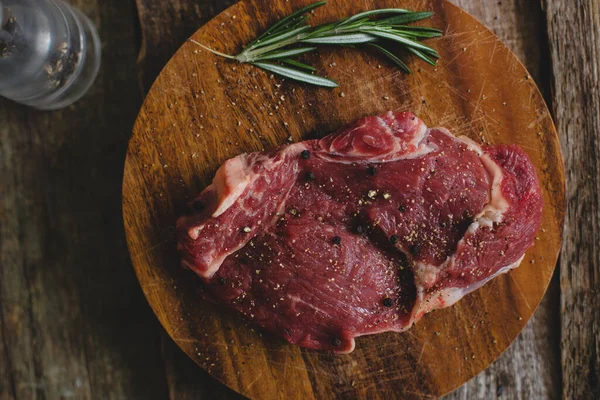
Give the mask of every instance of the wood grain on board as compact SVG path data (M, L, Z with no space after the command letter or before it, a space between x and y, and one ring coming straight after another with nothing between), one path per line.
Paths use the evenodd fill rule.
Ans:
M554 269L562 230L564 183L558 142L549 113L530 75L501 42L468 14L444 1L401 1L402 7L437 11L432 24L446 30L446 37L431 42L444 56L437 69L411 61L415 74L407 77L373 54L341 49L311 59L324 73L341 81L342 88L334 90L314 89L273 78L246 65L237 66L208 54L187 42L176 54L153 86L138 119L127 159L124 180L124 215L131 257L147 298L169 334L187 354L217 378L239 392L253 398L359 396L377 398L399 393L417 398L440 395L459 386L487 366L511 343L529 318L542 297ZM499 278L451 308L428 315L408 333L400 335L391 333L358 339L354 354L341 356L301 350L248 328L237 316L220 312L199 299L196 290L198 279L178 266L173 225L188 199L203 189L210 181L218 165L241 152L271 148L284 142L291 135L296 141L308 135L323 135L362 115L375 114L390 109L413 109L430 125L445 125L457 134L464 134L487 143L519 143L528 153L538 168L544 187L546 206L540 239L519 269ZM245 1L226 11L195 34L195 39L232 54L277 16L285 15L307 1L265 3ZM315 22L329 20L370 8L401 5L391 0L358 4L338 0L315 12Z
M204 23L224 9L234 4L238 0L135 0L140 21L141 45L138 60L138 79L142 93L147 93L155 79L168 61L181 45L186 40ZM163 331L162 336L162 350L169 391L170 399L200 398L211 392L214 397L218 392L229 399L236 394L210 376L202 369L193 365L182 352Z

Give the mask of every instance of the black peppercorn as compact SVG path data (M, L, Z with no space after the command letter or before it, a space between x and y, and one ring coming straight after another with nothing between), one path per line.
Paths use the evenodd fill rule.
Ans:
M300 155L302 159L306 159L310 158L310 151L306 150L303 150L300 154Z
M336 347L340 346L342 342L340 341L342 340L336 337L332 339L332 344L335 348Z
M367 171L368 175L373 176L375 176L377 172L377 169L375 167L371 166L369 167L368 167Z
M393 244L397 244L399 240L399 237L396 235L392 235L390 238L391 243Z
M315 174L312 172L307 172L305 176L306 180L309 181L314 181L316 177L315 178Z
M410 252L412 255L416 255L419 254L420 250L420 246L418 244L414 244L414 245L410 247Z
M383 305L386 307L392 307L394 302L393 301L391 298L384 298L383 301Z
M339 245L341 242L341 237L337 236L334 236L332 239L332 243L336 245Z
M362 225L357 225L359 226L356 226L355 230L357 234L361 234L364 233L364 229Z
M219 280L219 284L221 285L225 285L226 283L226 279L224 278L220 278Z
M406 207L402 205L400 205L398 209L398 211L403 212L407 211L406 210Z

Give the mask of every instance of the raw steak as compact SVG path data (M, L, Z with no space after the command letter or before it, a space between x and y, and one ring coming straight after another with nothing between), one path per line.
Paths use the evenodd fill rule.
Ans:
M179 249L183 265L202 277L205 298L240 313L245 319L302 347L349 352L355 347L354 337L388 331L403 332L430 310L448 307L496 276L518 266L540 227L543 200L535 170L525 153L516 146L480 146L466 138L456 138L443 128L428 129L413 113L392 113L366 118L322 139L292 144L273 151L244 154L223 163L212 183L191 204L193 213L178 220Z

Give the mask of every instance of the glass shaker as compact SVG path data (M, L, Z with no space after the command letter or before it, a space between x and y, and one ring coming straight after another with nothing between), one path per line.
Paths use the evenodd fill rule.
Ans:
M66 107L81 98L88 90L97 76L100 65L101 53L101 45L96 29L87 17L78 10L60 0L0 0L0 96L43 110L51 110Z

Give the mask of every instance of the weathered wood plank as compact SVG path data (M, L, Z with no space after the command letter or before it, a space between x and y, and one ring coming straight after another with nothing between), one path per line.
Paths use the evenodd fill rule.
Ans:
M553 103L566 166L567 186L567 211L565 233L560 266L561 308L562 315L561 344L563 387L563 398L591 399L600 397L600 247L600 206L599 202L600 184L600 2L584 0L545 0L544 4L548 26L553 73Z
M2 306L0 309L0 379L0 400L7 400L15 397L15 392L13 376L12 377L11 360L8 358L9 354L6 345L6 341L4 329L4 319ZM2 279L2 268L0 268L0 282Z
M104 61L99 79L90 93L76 105L60 112L40 112L0 100L0 296L0 398L30 399L93 398L143 399L166 396L166 383L159 353L158 325L147 307L131 268L123 235L120 200L122 165L131 126L141 101L136 84L135 62L134 17L131 3L118 0L79 0L74 2L97 23L104 46Z
M496 397L520 399L537 398L560 398L559 317L558 303L560 294L557 279L554 279L538 309L521 334L502 356L487 369L462 387L450 395L445 399L487 399ZM500 2L484 0L451 0L456 4L462 7L476 17L499 36L524 63L540 87L548 102L549 97L547 51L544 15L539 3L528 0L504 0Z

